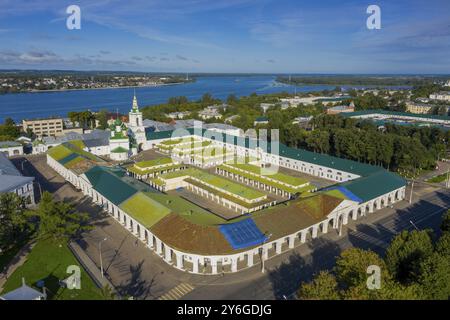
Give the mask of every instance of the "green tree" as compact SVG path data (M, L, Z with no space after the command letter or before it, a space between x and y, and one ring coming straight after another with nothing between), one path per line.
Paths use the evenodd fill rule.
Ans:
M335 276L326 271L322 271L318 274L317 274L311 282L302 284L298 292L299 299L304 300L337 300L340 298L339 294L338 285Z
M95 115L97 121L98 119L98 128L102 130L104 130L107 128L108 128L107 110L101 110Z
M21 197L14 193L5 193L0 195L0 251L6 250L15 243L20 240L27 228L27 220L25 202L24 198Z
M403 231L393 239L386 252L386 263L392 275L400 282L406 284L416 281L419 274L420 263L433 253L433 243L428 230L419 231L413 230L415 231Z
M441 231L444 233L450 232L450 210L446 210L448 211L443 215L442 220L440 227Z
M80 213L75 210L73 204L63 201L54 201L51 194L48 192L44 192L42 198L36 211L31 214L39 219L37 226L38 232L38 238L52 238L56 240L60 240L69 238L77 234L82 231L91 229L91 227L86 224L89 217L86 213Z
M450 297L450 257L446 255L442 255L436 252L424 259L420 264L420 275L418 280L422 287L424 293L428 299L439 300L448 300Z
M382 281L390 278L388 271L384 262L377 254L372 251L368 250L367 251L359 248L349 248L351 249L344 250L338 258L336 262L335 272L338 282L343 285L344 288L354 287L363 285L366 286L367 276L368 278L367 268L372 265L380 266L381 272L381 277Z
M435 251L441 255L444 256L450 257L450 232L446 232L444 233L443 233L437 242L435 246Z

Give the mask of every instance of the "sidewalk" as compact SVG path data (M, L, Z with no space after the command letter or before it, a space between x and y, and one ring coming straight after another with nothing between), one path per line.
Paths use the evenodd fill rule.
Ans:
M115 287L113 285L106 277L107 276L102 277L101 272L94 262L90 258L78 244L74 241L70 241L68 245L69 248L88 274L96 284L99 288L103 288L106 286L108 286L116 293Z
M36 243L36 242L32 241L32 242L27 243L16 255L6 267L4 272L0 273L0 293L2 292L4 284L5 284L8 279L9 276L17 269L24 264L28 255L29 254Z

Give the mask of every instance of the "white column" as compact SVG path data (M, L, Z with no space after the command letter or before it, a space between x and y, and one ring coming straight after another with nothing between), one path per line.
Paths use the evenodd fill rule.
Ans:
M247 266L249 267L253 266L253 258L254 254L253 251L247 254Z
M199 259L197 257L193 257L192 260L193 268L192 272L195 273L199 273Z
M348 213L344 213L343 215L342 224L345 225L348 223L348 218L349 214Z
M183 255L179 253L175 253L176 255L176 267L179 269L183 269Z
M133 234L138 236L138 225L136 221L134 219L133 221Z
M282 249L282 240L280 240L275 243L276 251L277 254L280 254Z
M318 233L318 225L314 225L312 229L312 238L316 238Z
M147 246L151 248L155 247L154 246L154 238L152 234L148 232L148 242Z
M157 239L156 240L156 253L160 255L162 254L162 244L161 240Z
M167 262L171 262L172 258L171 260L171 249L166 245L164 245L164 254L165 252L164 258Z
M210 258L210 261L212 269L212 274L217 274L217 259L215 258Z
M301 233L301 243L305 243L306 242L306 238L307 230L303 231Z
M262 251L263 249L262 256L265 261L266 260L268 259L268 248L264 246L263 247Z
M231 258L231 271L233 272L237 272L237 261L236 257L232 257L234 258Z
M294 235L290 235L292 236L289 236L288 240L288 244L290 249L294 248L295 242L295 238L296 236Z
M322 226L322 231L325 235L328 231L328 224L329 222L327 221L323 223Z

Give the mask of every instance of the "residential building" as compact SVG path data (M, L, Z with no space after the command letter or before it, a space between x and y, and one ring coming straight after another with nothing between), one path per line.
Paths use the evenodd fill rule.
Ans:
M213 131L224 134L230 135L237 136L241 135L242 131L241 129L234 126L228 124L218 123L211 123L207 124L203 124L202 127L211 131Z
M41 292L27 285L26 284L24 278L22 278L22 286L14 290L8 292L2 296L0 296L0 300L22 300L20 301L27 300L46 300L47 296L47 295L44 288L43 292Z
M24 120L22 121L23 131L26 132L30 129L37 137L41 138L45 136L59 136L63 135L64 125L63 126L64 120L61 118L48 118L44 119L36 119Z
M0 153L2 153L9 157L19 155L23 155L24 151L23 149L23 145L21 143L14 141L4 141L0 142Z
M174 112L167 114L167 117L174 119L183 119L191 114L189 113L191 112L186 111L184 112Z
M431 104L419 103L408 101L406 103L406 107L407 107L406 111L409 112L417 114L431 114L436 105Z
M448 91L443 91L441 92L435 93L430 95L430 99L434 100L443 101L450 101L450 92Z
M204 120L206 120L214 118L214 119L218 119L222 118L222 115L220 113L220 108L222 108L222 106L214 105L213 106L209 106L204 109L198 113L199 117L203 119Z
M347 113L356 111L355 110L355 106L353 102L351 102L350 105L340 105L332 107L327 108L326 113L329 114L333 115L334 114Z
M5 154L0 152L0 193L7 193L11 192L16 194L26 199L27 204L31 205L35 203L33 183L35 177L26 177L21 174L10 160L6 156Z

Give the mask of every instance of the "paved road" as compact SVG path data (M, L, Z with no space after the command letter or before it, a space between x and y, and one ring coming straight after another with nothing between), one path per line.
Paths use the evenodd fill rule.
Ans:
M403 201L396 205L394 209L386 208L350 224L344 228L342 237L338 237L337 231L333 230L317 239L271 259L266 262L267 272L262 274L259 266L234 274L211 276L198 276L179 271L169 266L158 256L149 250L110 216L104 214L86 198L45 164L45 156L30 157L24 165L24 173L36 176L43 189L52 191L58 198L76 201L80 210L90 213L93 218L94 230L87 233L78 242L96 265L100 268L99 249L99 241L108 238L102 244L103 265L107 276L122 295L128 295L141 299L175 298L180 299L271 299L287 297L298 288L300 282L310 279L313 273L333 267L336 257L343 249L354 246L372 250L382 253L393 236L402 230L415 228L409 221L412 220L417 227L438 229L442 214L450 203L450 191L437 189L425 184L417 184L414 188L413 205Z

